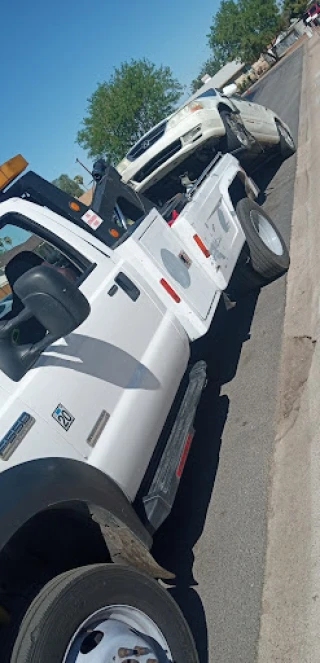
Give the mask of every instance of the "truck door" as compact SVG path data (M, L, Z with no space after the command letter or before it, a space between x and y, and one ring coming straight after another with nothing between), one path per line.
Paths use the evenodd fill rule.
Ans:
M36 423L7 462L14 464L28 457L61 455L60 447L54 445L53 441L56 436L64 448L68 447L85 460L110 475L123 489L130 498L134 498L145 472L188 362L189 348L186 336L169 315L166 308L128 263L115 261L111 251L90 237L90 245L85 240L86 233L80 229L74 234L72 225L57 216L38 212L35 206L21 202L28 211L28 217L11 212L0 220L0 236L2 251L0 257L2 301L11 294L15 279L21 275L21 271L44 261L63 271L68 277L81 282L80 288L90 302L91 313L81 327L64 339L60 339L45 351L32 369L17 384L0 372L0 386L8 396L6 410L19 398L23 411L32 412ZM35 320L31 329L17 329L17 343L33 343L45 334L45 330ZM47 434L43 436L42 449L33 450L33 434L39 421L45 422ZM14 317L20 305L13 292L11 309L4 317Z

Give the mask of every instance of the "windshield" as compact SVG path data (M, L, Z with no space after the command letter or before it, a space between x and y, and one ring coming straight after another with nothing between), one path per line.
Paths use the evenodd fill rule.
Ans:
M217 95L215 89L211 88L209 88L209 89L205 91L199 95L198 94L197 98L206 97L216 97Z

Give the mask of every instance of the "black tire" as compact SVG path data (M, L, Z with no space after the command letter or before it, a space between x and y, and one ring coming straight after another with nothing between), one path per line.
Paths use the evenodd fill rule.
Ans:
M260 288L269 283L277 279L287 272L290 264L289 252L283 239L279 231L269 216L260 206L250 199L246 198L239 201L236 208L236 212L240 222L246 238L246 243L239 262L238 279L246 291ZM273 250L262 240L258 230L261 223L261 217L266 221L270 228L271 237L274 237L275 245L275 250Z
M282 159L285 160L291 156L296 153L296 147L292 136L284 126L277 120L277 128L280 140L279 146Z
M198 657L190 631L179 609L169 594L155 580L130 568L111 564L82 567L65 573L55 578L43 588L31 605L24 618L12 654L11 663L61 663L65 656L69 645L74 635L85 620L99 609L110 606L129 606L140 611L149 617L156 625L165 638L175 663L198 663Z
M255 139L246 129L239 115L239 114L224 110L219 113L225 128L225 135L222 139L220 144L224 152L233 152L240 148L244 148L248 151L251 151L255 143ZM237 134L237 128L239 129Z

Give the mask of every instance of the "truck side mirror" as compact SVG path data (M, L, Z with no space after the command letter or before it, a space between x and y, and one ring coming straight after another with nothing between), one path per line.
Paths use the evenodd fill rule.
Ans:
M56 340L69 334L85 321L90 312L90 304L75 284L51 266L42 265L31 269L18 279L14 285L14 292L24 305L24 309L14 318L7 321L0 321L0 369L10 378L14 381L19 381L35 362L44 350ZM35 343L30 339L30 343L26 345L18 345L14 340L14 330L28 320L36 319L47 331L43 339Z
M89 316L90 306L87 300L76 285L53 267L42 265L29 270L17 280L14 286L14 291L22 302L26 311L36 318L50 334L56 338L60 338L69 334L81 324Z

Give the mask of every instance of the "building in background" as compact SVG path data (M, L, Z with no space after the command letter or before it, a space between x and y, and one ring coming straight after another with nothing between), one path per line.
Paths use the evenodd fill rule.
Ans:
M211 77L206 74L202 79L205 86L209 82L211 87L218 89L222 89L226 86L236 82L239 77L246 73L250 71L251 67L247 65L237 61L231 61L222 67L215 75Z

